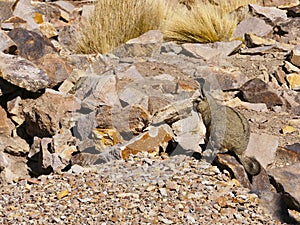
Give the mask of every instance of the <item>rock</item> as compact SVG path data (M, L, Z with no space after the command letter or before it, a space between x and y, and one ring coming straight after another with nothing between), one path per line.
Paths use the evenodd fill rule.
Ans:
M16 52L17 48L16 43L13 41L12 40L4 31L0 30L0 51L5 53L14 54Z
M7 154L3 153L0 152L0 164L4 167L2 172L0 174L0 183L3 184L8 183L12 183L20 179L25 179L30 177L28 173L28 168L26 164L26 159L23 157L11 156ZM1 164L3 160L4 164Z
M59 43L63 46L63 48L68 50L69 51L74 52L72 51L76 50L76 41L75 36L76 38L76 33L78 32L75 26L69 25L67 25L60 29L59 28L58 35L58 39Z
M55 49L51 42L49 40L35 32L26 30L27 29L19 28L15 28L8 33L8 36L15 42L17 46L19 51L19 55L29 60L36 60L49 53L55 53Z
M94 128L92 132L92 137L95 144L96 150L97 150L102 153L105 148L113 146L121 142L122 142L122 138L120 134L117 130L113 128L107 129L98 128Z
M134 135L136 135L143 132L148 126L150 122L150 113L144 108L140 105L133 105L130 110L128 117L128 124L131 131Z
M246 76L240 72L237 68L225 69L219 67L209 66L198 66L196 70L199 75L206 80L207 84L208 82L211 90L221 90L225 91L228 90L237 89L239 88L248 80Z
M93 110L100 104L107 104L113 106L118 104L119 99L117 91L117 83L116 76L112 74L111 75L112 71L110 71L109 74L101 75L101 76L94 74L90 74L85 77L81 77L71 92L75 94L75 96L81 100L84 107Z
M20 28L28 29L27 28L27 22L21 18L17 16L14 16L2 22L1 25L2 29L7 30L12 30L17 27Z
M132 39L128 41L122 46L117 48L118 49L113 50L113 54L121 58L124 57L151 57L159 54L160 53L160 49L163 41L163 37L162 33L158 30L150 30L144 34L139 37Z
M277 42L276 41L272 39L268 39L262 38L253 34L249 33L246 33L245 36L246 46L250 48L252 47L263 46L268 46L273 45Z
M300 4L298 0L298 5L296 5L292 7L287 9L288 12L287 13L288 17L300 17Z
M7 111L9 114L11 119L15 124L20 125L26 120L22 114L22 100L20 96L19 96L7 102Z
M292 74L287 74L286 77L287 80L290 88L293 90L300 90L300 73L290 73Z
M282 68L279 68L274 71L274 75L279 85L285 84L286 82L286 75Z
M292 50L291 53L290 59L291 63L293 63L295 66L300 67L300 45L299 48L298 46L299 50L297 49Z
M165 107L158 110L154 115L151 120L152 124L159 124L164 123L171 124L181 119L187 118L187 117L191 116L193 105L192 99L188 99L180 101L174 102L173 102Z
M58 36L58 33L56 29L53 24L52 24L48 22L44 22L39 25L40 26L40 30L41 32L45 37L50 39L51 38Z
M260 163L262 167L267 168L268 165L273 163L275 159L275 156L276 150L279 144L279 140L277 136L265 134L260 134L252 133L251 132L249 141L246 151L245 149L245 154L246 156L255 157Z
M73 126L72 117L74 112L79 109L80 105L78 103L72 95L65 95L56 91L48 89L43 95L36 99L30 99L22 101L23 107L23 113L25 118L26 126L26 131L28 135L32 137L36 136L41 137L49 137L55 135L60 129L64 128L69 129Z
M2 148L2 152L3 151L11 155L16 156L26 156L28 153L30 148L29 147L28 143L23 139L18 136L15 137L0 137L0 143L1 141L0 148L0 152Z
M9 82L17 86L25 89L32 92L37 92L38 90L46 88L50 83L49 77L47 75L43 70L39 69L36 65L29 61L23 58L17 56L7 55L0 52L0 77Z
M206 128L201 118L202 117L198 115L198 113L192 110L191 112L191 116L188 117L180 120L172 124L172 129L175 135L175 140L178 144L178 145L174 151L172 151L172 155L179 154L193 155L193 152L197 152L201 153L202 151L200 147L200 144L204 144L205 142L204 141L206 132Z
M123 159L124 159L128 158L130 154L134 155L140 152L146 152L157 155L162 151L166 151L166 147L168 146L168 142L172 140L174 135L171 129L168 125L164 124L157 127L152 126L148 128L147 132L143 133L138 136L133 138L128 142L126 144L121 152L121 155Z
M297 129L291 126L287 125L283 126L285 127L282 127L281 131L283 134L287 134L295 132Z
M289 73L299 73L300 75L300 68L299 68L296 66L295 66L291 63L287 61L284 61L284 69Z
M182 47L174 42L164 42L162 45L161 49L161 53L167 53L167 54L171 53L178 54L182 51Z
M296 144L283 147L279 147L277 148L274 162L269 168L274 168L287 166L295 163L300 162L300 144L298 143L296 143Z
M263 3L264 6L271 6L281 8L285 8L297 5L299 4L299 0L264 0Z
M254 17L249 17L240 22L237 26L233 35L233 38L237 38L238 37L243 38L245 33L251 33L260 37L263 37L269 34L273 31L273 27L265 22L264 20Z
M288 20L286 19L288 19L285 11L278 9L274 7L265 7L257 5L250 4L251 12L255 15L262 17L268 22L272 25L276 24L278 22L283 22Z
M14 8L13 15L18 17L21 18L27 22L28 27L30 30L39 29L39 27L37 23L35 22L34 18L35 10L33 6L30 1L25 0L22 0L18 1Z
M269 174L273 177L277 190L280 190L283 196L284 200L287 205L289 209L297 210L299 213L300 209L300 185L299 187L300 178L299 174L300 168L300 162L291 165L280 168L276 168L269 170Z
M0 4L0 21L3 21L9 18L13 15L13 13L12 9L13 3L8 1L1 1Z
M231 172L231 175L237 179L241 184L243 186L247 188L251 189L251 184L245 171L243 166L237 161L235 157L227 154L217 154L217 156L214 161L216 162L218 166L227 170Z
M298 17L294 19L292 19L282 23L278 23L274 30L276 37L275 35L276 40L280 42L293 44L295 45L299 45L300 41L300 31L298 28L300 25L300 18Z
M277 105L283 105L283 103L281 99L277 94L272 91L268 84L258 78L254 78L245 83L240 89L245 100L252 103L264 103L270 108Z
M44 70L47 74L51 82L50 86L52 87L62 82L68 78L71 73L73 68L69 65L68 66L67 62L57 55L55 54L47 54L37 60L35 63L38 67Z
M180 54L181 54L192 57L206 59L204 60L209 60L218 55L228 56L236 52L241 48L242 42L240 41L233 41L229 42L219 42L204 44L200 44L186 43L182 45L183 50L182 50Z
M226 102L226 105L233 108L238 107L239 107L256 111L260 112L264 112L268 111L267 107L265 103L251 103L242 101L237 97L235 98L230 100Z
M11 120L7 117L7 114L5 110L0 106L0 137L10 137L12 133L12 131L15 127Z

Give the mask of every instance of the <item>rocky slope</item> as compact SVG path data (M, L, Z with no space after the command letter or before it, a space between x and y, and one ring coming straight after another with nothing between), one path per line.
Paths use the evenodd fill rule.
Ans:
M239 24L234 35L237 40L207 44L178 44L164 41L160 31L150 31L137 38L133 39L106 55L81 55L74 52L74 37L79 23L92 7L89 2L77 1L61 1L45 2L20 0L16 1L0 1L0 171L1 185L0 212L2 224L84 223L89 224L207 224L279 224L284 222L296 224L300 217L299 175L300 159L299 137L300 129L300 31L299 1L265 1L260 5L246 6L248 17ZM199 82L203 78L209 85L209 93L218 101L236 109L247 118L251 131L249 143L245 154L256 158L263 168L257 176L249 176L235 157L229 154L220 154L207 161L198 159L207 156L209 150L204 148L206 129L201 116L195 109L194 100L201 94Z

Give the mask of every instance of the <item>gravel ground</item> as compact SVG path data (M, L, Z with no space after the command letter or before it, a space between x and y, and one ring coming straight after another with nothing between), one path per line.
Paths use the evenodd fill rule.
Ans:
M200 161L187 156L161 157L153 157L145 154L136 156L126 161L115 161L87 169L74 165L68 173L41 176L37 179L22 180L13 184L2 186L0 190L0 224L98 224L102 225L107 224L281 224L280 222L272 220L270 216L265 214L259 204L259 200L255 194L250 194L248 189L239 186L238 182L229 178L225 173L221 173L217 167L211 165L204 161Z

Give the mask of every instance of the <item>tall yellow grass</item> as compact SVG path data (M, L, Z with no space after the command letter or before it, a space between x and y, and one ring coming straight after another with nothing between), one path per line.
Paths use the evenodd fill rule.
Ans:
M237 25L240 21L240 15L235 14L231 14L232 11L247 4L256 2L256 0L217 0L211 1L195 0L191 7L190 11L179 7L172 17L168 20L164 30L165 39L175 41L181 43L189 42L194 43L206 43L220 41L229 41Z
M163 22L166 18L167 12L163 1L159 0L98 0L95 5L95 10L86 23L82 24L82 29L80 29L80 34L78 44L78 51L82 53L106 53L118 46L133 38L137 37L150 30L156 29L160 29Z

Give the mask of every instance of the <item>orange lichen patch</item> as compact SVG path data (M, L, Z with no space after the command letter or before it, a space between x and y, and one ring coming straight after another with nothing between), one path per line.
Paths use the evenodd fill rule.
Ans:
M155 135L151 135L150 131L145 132L147 133L142 134L133 140L132 143L128 144L125 148L121 153L122 158L125 159L131 154L137 154L137 153L145 151L149 153L153 153L158 154L161 147L164 150L168 143L172 138L172 134L162 127L158 127L160 128L155 128L153 129L157 129Z
M35 11L34 16L34 21L38 24L40 24L44 22L44 20L43 16L44 18L43 14L37 13Z
M109 129L95 128L92 132L92 136L95 143L97 149L101 151L102 150L106 147L113 146L120 142L121 142L121 136L117 130L113 128Z

